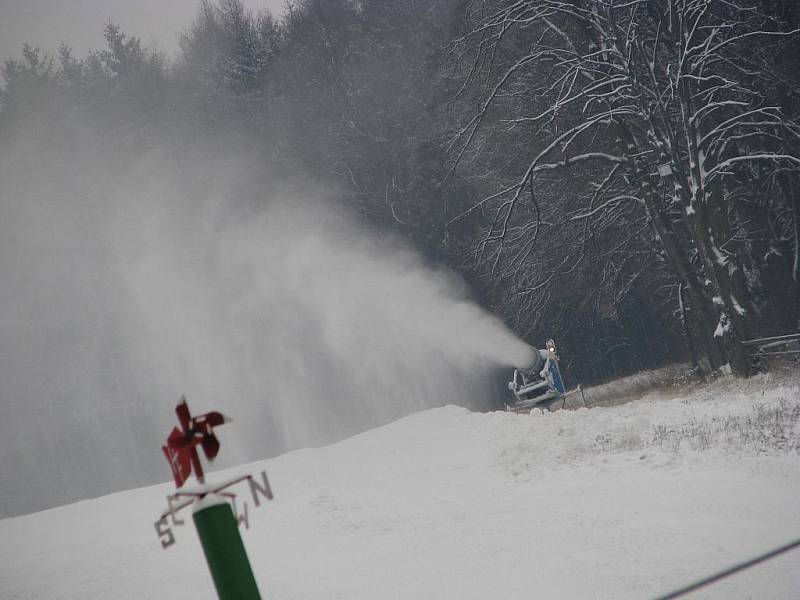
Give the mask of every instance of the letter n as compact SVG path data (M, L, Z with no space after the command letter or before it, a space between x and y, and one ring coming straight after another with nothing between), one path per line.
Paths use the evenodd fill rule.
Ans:
M268 481L266 471L261 471L263 486L258 484L252 477L248 477L248 481L255 506L260 506L260 501L258 497L258 493L262 494L266 499L271 500L274 498Z

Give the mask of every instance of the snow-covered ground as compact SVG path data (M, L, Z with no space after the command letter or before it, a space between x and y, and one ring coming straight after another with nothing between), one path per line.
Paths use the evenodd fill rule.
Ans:
M627 405L543 414L475 413L451 406L419 413L328 447L298 451L277 458L232 469L230 473L268 471L276 499L250 511L250 530L242 532L264 598L614 598L650 598L800 536L800 392L796 384L759 377L745 383L727 379L676 398L655 392ZM210 599L216 597L191 523L176 529L177 545L162 551L152 525L171 486L166 484L124 492L0 522L0 599L32 598L120 599ZM711 587L692 597L780 599L800 597L800 553L797 549Z

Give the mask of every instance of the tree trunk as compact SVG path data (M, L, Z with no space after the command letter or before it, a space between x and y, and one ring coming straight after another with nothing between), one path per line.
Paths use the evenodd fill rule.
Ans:
M713 302L708 298L696 273L672 232L670 223L661 210L655 204L652 191L644 194L646 208L651 217L665 254L674 271L682 282L686 285L691 295L693 305L696 309L701 331L702 339L712 371L720 367L723 362L723 358L720 347L714 335L716 328L716 319L712 310Z
M702 375L702 369L699 363L695 347L687 319L687 313L683 295L685 285L682 281L678 287L678 295L680 314L680 318L684 335L685 336L690 354L693 369Z

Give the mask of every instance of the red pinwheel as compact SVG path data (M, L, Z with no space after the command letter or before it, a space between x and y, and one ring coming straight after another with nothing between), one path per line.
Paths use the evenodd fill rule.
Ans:
M212 428L221 425L232 420L215 411L192 417L189 411L185 397L182 397L180 402L176 407L176 412L181 428L174 427L168 436L166 444L162 449L170 465L177 487L181 487L193 471L199 483L204 483L202 467L197 451L197 445L201 446L206 457L211 462L219 452L220 444Z

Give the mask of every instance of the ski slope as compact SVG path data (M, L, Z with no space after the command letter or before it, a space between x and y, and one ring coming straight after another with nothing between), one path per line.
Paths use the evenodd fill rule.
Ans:
M800 393L796 384L761 377L747 382L722 381L687 394L654 393L626 405L542 414L476 413L452 406L425 411L327 447L304 450L214 474L212 478L267 469L276 500L250 510L250 530L242 531L264 599L476 598L651 598L800 536ZM0 521L0 597L4 599L213 599L215 594L191 523L175 529L177 544L162 551L153 524L172 486L164 483ZM783 599L800 597L800 551L794 551L726 580L690 597Z

